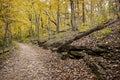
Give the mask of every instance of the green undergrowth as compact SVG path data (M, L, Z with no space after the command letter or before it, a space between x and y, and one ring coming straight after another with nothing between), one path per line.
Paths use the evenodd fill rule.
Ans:
M13 52L15 50L19 48L17 45L17 42L15 41L13 41L10 47L6 47L4 51L8 50L10 51L5 52L0 54L0 61L3 60L7 59ZM2 52L3 51L1 47L0 52Z
M0 54L0 61L6 59L7 59L10 54L10 52L8 52Z
M110 29L106 28L107 29L104 29L100 31L97 32L97 39L101 39L105 37L107 35L112 32Z
M80 26L79 29L80 32L84 32L90 29L90 26Z
M56 42L62 43L66 41L67 41L75 36L80 32L78 31L68 31L60 33L59 33L55 35L51 36L51 38L45 43L49 45L49 44L58 43Z
M78 29L80 32L84 32L90 29L91 27L91 23L89 22L85 23L82 23L78 28Z

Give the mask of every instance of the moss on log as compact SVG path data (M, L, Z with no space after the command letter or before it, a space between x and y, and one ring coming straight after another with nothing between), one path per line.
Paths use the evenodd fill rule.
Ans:
M77 46L68 45L64 46L58 49L57 52L63 52L76 51L81 51L86 50L90 50L88 47L84 46Z

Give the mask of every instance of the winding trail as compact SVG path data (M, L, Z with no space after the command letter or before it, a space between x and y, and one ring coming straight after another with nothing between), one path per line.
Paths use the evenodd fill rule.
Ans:
M0 80L94 80L94 78L95 76L91 73L89 68L86 67L85 63L81 60L68 60L64 61L60 59L59 54L51 54L53 53L49 50L45 50L41 48L34 45L28 44L18 43L19 49L14 52L14 54L12 54L10 58L9 58L1 64L0 65Z

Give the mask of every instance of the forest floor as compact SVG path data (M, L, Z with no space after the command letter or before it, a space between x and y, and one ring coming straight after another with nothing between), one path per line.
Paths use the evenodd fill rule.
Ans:
M91 73L91 71L86 65L82 59L80 60L70 60L72 59L66 60L61 60L59 54L53 53L49 50L45 50L41 48L34 45L28 44L18 43L19 49L14 52L11 56L0 65L0 80L93 80L95 79L95 75Z

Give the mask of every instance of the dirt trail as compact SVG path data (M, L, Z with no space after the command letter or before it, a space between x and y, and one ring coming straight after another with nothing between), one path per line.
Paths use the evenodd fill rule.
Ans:
M1 69L0 70L0 80L94 80L94 78L95 76L91 73L89 67L88 69L83 61L84 60L67 60L65 61L61 60L58 54L52 54L51 51L42 49L43 48L38 47L34 45L18 43L19 47L19 49L12 54L10 58L5 61L1 64L0 65Z
M4 68L0 71L0 80L48 80L46 79L47 77L46 78L47 74L48 76L46 68L43 66L43 62L42 58L43 59L42 57L44 57L44 54L42 54L42 55L37 52L34 48L28 45L19 43L18 46L19 44L19 49L16 53L18 54L15 54L4 63L5 64Z

